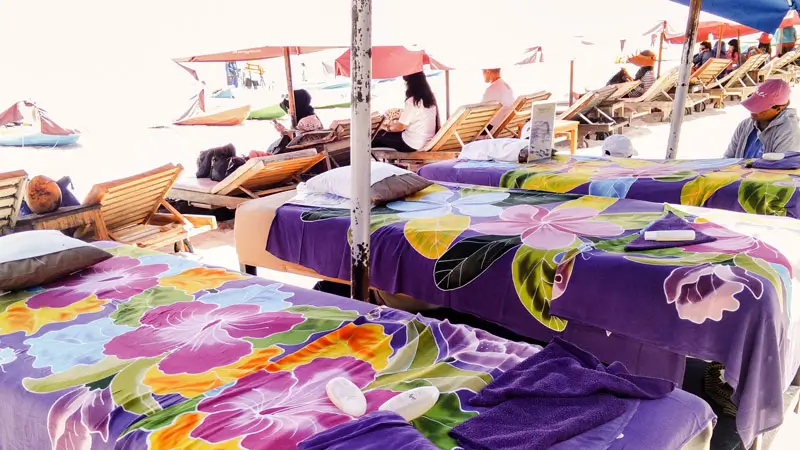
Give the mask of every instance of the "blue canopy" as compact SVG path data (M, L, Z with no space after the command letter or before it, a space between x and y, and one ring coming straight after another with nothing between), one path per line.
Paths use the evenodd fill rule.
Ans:
M701 10L768 33L775 33L786 14L792 9L798 9L797 1L793 0L703 0ZM671 0L687 6L690 4L690 0Z

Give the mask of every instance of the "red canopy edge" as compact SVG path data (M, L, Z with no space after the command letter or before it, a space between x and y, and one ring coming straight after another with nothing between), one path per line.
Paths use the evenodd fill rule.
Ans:
M288 47L290 55L298 55L318 52L331 49L347 48L343 46L265 46L219 53L200 55L173 59L176 62L234 62L259 60L275 58L284 56L284 49Z
M372 46L372 79L390 79L423 71L426 65L435 70L452 70L452 68L445 65L429 55L423 50L412 50L402 46ZM350 77L350 48L335 60L335 75L340 76Z
M711 21L700 22L698 26L698 42L706 41L708 34L713 34L716 39L729 39L752 34L760 33L760 31L750 27L732 22ZM674 31L669 25L665 34L665 41L671 44L682 44L685 40L684 32ZM720 36L720 29L722 29L722 33Z

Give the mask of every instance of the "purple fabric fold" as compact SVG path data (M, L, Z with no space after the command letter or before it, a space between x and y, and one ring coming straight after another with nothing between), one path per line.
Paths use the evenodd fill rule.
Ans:
M428 450L438 450L438 447L416 430L416 428L397 414L390 411L376 411L355 420L350 421L315 435L297 445L299 450Z
M716 238L705 234L693 228L689 223L672 212L668 212L667 215L653 222L647 227L641 230L638 237L629 243L624 248L625 251L637 251L670 248L712 242L716 240ZM668 230L691 230L695 231L695 239L684 241L651 241L645 240L644 235L646 231L666 231Z
M760 169L777 170L785 170L800 169L800 152L786 152L784 158L780 160L774 161L759 158L754 160L750 164L751 167Z
M557 337L547 347L498 377L470 400L470 405L489 408L452 429L449 434L465 449L520 450L543 450L612 421L627 413L629 408L635 408L639 399L656 399L664 397L675 389L675 384L667 380L631 375L623 365L617 362L606 367L594 356ZM609 427L608 431L613 434L617 427Z

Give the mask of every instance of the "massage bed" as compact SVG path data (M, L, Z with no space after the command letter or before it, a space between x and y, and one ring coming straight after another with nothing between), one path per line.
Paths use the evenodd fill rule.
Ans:
M783 415L782 393L789 387L800 365L794 298L794 270L800 266L800 252L797 246L800 224L789 218L759 216L704 208L650 203L632 200L468 186L439 183L401 202L373 209L373 231L371 245L371 286L382 292L472 314L530 338L546 341L557 334L591 351L604 361L622 360L634 373L681 380L685 355L726 364L726 381L735 387L734 401L738 403L737 426L746 444L757 435L781 424ZM235 231L240 263L347 282L349 278L349 211L328 205L323 207L294 204L292 192L243 204L237 212ZM622 249L640 229L668 210L686 216L718 241L693 247L665 249L631 254ZM561 227L577 238L565 249L541 250L541 246L565 236L537 237L532 226L512 222L539 216L557 208L563 221L575 220L579 228ZM711 296L706 288L724 281L726 295ZM694 307L694 293L699 293L707 303ZM506 208L516 208L514 214L498 217Z
M451 160L433 163L419 169L419 175L434 181L547 191L551 192L584 194L706 207L754 214L784 216L800 218L800 194L796 191L800 184L800 170L765 170L745 167L742 159L672 160L649 160L621 158L557 155L550 161L522 165L508 162Z
M45 286L0 296L0 446L4 450L50 449L175 449L182 448L293 449L299 441L349 420L326 399L324 383L335 376L347 376L364 390L371 410L410 385L435 384L442 393L436 406L413 424L443 450L456 446L447 431L477 413L467 400L496 376L538 351L537 346L503 340L480 330L416 316L409 313L298 288L177 257L113 243L100 242L95 244L113 254L113 258ZM715 416L707 404L693 395L677 389L659 400L643 400L611 448L708 449Z

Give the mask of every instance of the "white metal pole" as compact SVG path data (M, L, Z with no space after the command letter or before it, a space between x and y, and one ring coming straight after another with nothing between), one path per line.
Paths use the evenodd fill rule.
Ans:
M699 18L702 0L691 0L689 15L686 28L684 46L682 52L678 83L676 89L671 119L671 126L666 155L666 159L676 159L680 135L681 127L685 114L685 106L688 95L689 85L692 63L693 49L697 38Z
M371 142L371 28L372 0L352 0L351 78L352 82L350 153L351 167L351 197L352 202L351 217L352 242L351 251L351 297L358 300L368 300L369 294L370 240L370 215L371 206L370 184Z

